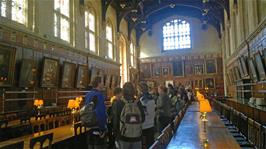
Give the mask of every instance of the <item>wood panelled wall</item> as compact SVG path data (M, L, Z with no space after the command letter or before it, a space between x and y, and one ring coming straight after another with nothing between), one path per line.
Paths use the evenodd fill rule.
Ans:
M227 77L226 82L228 95L232 96L239 99L239 100L243 100L248 101L250 97L261 98L266 98L266 82L265 78L259 78L259 72L266 72L265 62L266 58L266 18L252 34L248 37L246 41L242 43L236 51L228 58L227 65ZM244 75L240 75L241 67L239 63L239 59L240 59L242 58L245 63L244 65L242 62L242 68L246 67L247 71L247 75L243 76ZM259 52L260 54L261 60L264 66L264 68L259 68L255 57ZM254 78L251 68L248 62L249 60L253 61L254 65L254 70L255 68L257 78ZM250 89L250 94L247 96L242 95L242 96L237 95L237 93L242 94L240 93L244 94L244 92L248 92ZM248 87L241 90L239 90L240 86L241 86L244 85ZM237 69L237 71L233 71L233 69ZM236 73L240 73L238 77ZM248 79L248 82L243 81Z
M155 86L161 85L165 85L165 81L172 81L176 84L181 83L184 85L190 85L193 89L198 88L202 91L207 91L204 89L208 88L208 92L214 94L223 95L224 91L223 82L223 63L222 59L221 54L213 53L205 54L196 54L180 55L166 56L156 57L142 58L140 65L140 80L142 80L150 82L154 82ZM212 66L215 66L215 72L208 73L207 69L209 60ZM210 84L210 80L213 80L213 85Z
M46 40L43 38L22 32L16 31L9 28L2 28L0 35L0 48L6 47L11 49L15 49L15 56L11 60L15 62L14 68L10 68L13 74L12 81L9 87L0 86L0 111L3 112L3 111L8 112L13 111L28 110L32 108L33 104L33 100L29 100L26 98L40 98L44 99L45 105L52 105L52 103L57 103L58 106L66 106L69 98L61 99L58 98L56 102L56 97L61 96L75 96L84 95L84 92L75 92L78 91L88 90L86 89L76 89L78 88L66 89L60 88L59 82L62 78L62 73L61 71L63 62L70 62L78 65L79 64L87 66L89 70L93 67L100 69L104 74L120 76L119 72L120 66L118 63L96 56L90 54L85 52L50 41ZM58 81L58 86L54 88L44 88L40 87L41 71L42 73L43 61L44 57L52 58L58 60L60 67L60 71ZM20 88L18 84L19 79L21 62L24 59L31 59L36 64L37 68L37 78L35 87L29 88ZM4 91L12 91L19 92L21 93L8 94L4 94L3 95ZM112 88L107 87L107 95L111 95ZM8 101L4 101L3 98L8 99L18 99L20 100ZM70 92L61 94L58 91L68 91ZM27 92L36 91L36 94L27 93Z

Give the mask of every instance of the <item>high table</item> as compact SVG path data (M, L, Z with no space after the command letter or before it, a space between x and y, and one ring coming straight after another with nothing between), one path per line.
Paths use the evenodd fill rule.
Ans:
M206 126L206 132L204 132L204 125L202 121L200 119L199 104L196 102L190 105L187 110L175 134L168 145L167 149L203 149L203 143L205 139L208 139L208 149L240 149L239 145L234 138L227 129L219 117L215 112L211 112L207 114L207 118L208 120Z
M67 126L62 126L57 128L48 130L46 131L42 131L42 132L29 135L24 136L22 137L11 139L6 141L0 142L0 148L7 145L15 143L20 141L24 141L24 149L28 149L29 147L30 139L32 139L32 138L46 134L53 133L53 141L52 143L53 145L69 139L74 137L75 136L74 129L72 126L73 125L65 125Z

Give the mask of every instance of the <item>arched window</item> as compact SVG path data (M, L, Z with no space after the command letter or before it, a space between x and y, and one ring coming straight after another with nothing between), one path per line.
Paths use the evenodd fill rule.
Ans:
M96 24L95 13L92 11L85 11L85 48L88 49L93 52L96 52Z
M179 19L174 19L164 24L163 29L163 49L164 51L180 49L186 49L191 48L191 42L190 29L190 25L187 21Z
M54 36L59 38L68 42L70 42L70 5L69 0L54 0Z
M108 58L113 59L114 59L114 55L113 44L113 30L112 25L109 21L106 26L106 36L107 44L108 54Z
M3 0L5 1L0 0L0 15L1 17L5 17L22 24L26 24L27 8L27 4L28 0Z
M136 51L135 46L131 41L130 46L130 58L131 66L135 68L136 66Z

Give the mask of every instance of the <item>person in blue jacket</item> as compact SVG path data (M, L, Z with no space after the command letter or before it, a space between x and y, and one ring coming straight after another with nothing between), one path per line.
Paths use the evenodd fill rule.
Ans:
M91 149L105 149L106 147L106 139L105 135L107 128L107 114L105 104L105 98L102 92L101 92L103 89L103 84L101 80L103 78L99 77L95 77L93 81L92 80L92 85L93 89L85 96L85 103L86 105L92 102L94 103L95 107L95 111L98 124L98 127L90 129L89 133L88 131L87 140L88 148Z

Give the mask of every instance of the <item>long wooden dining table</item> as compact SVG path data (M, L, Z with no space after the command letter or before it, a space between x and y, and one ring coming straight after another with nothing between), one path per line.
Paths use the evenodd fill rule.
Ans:
M17 142L24 141L24 149L28 149L29 148L30 140L35 137L41 136L46 134L53 133L53 139L52 143L53 145L58 143L62 143L62 142L75 137L74 129L72 123L71 125L67 125L63 126L57 128L44 131L37 133L36 133L29 135L24 136L17 138L11 139L6 141L0 142L0 148L4 147L4 146L12 144Z
M240 147L236 140L234 138L230 133L218 115L214 112L207 113L207 121L205 127L206 125L206 131L204 131L204 123L200 118L201 113L199 111L199 105L197 102L193 102L188 108L175 134L171 140L167 147L169 149L240 149ZM204 146L204 142L206 142L207 139L209 144L205 144L207 146Z

